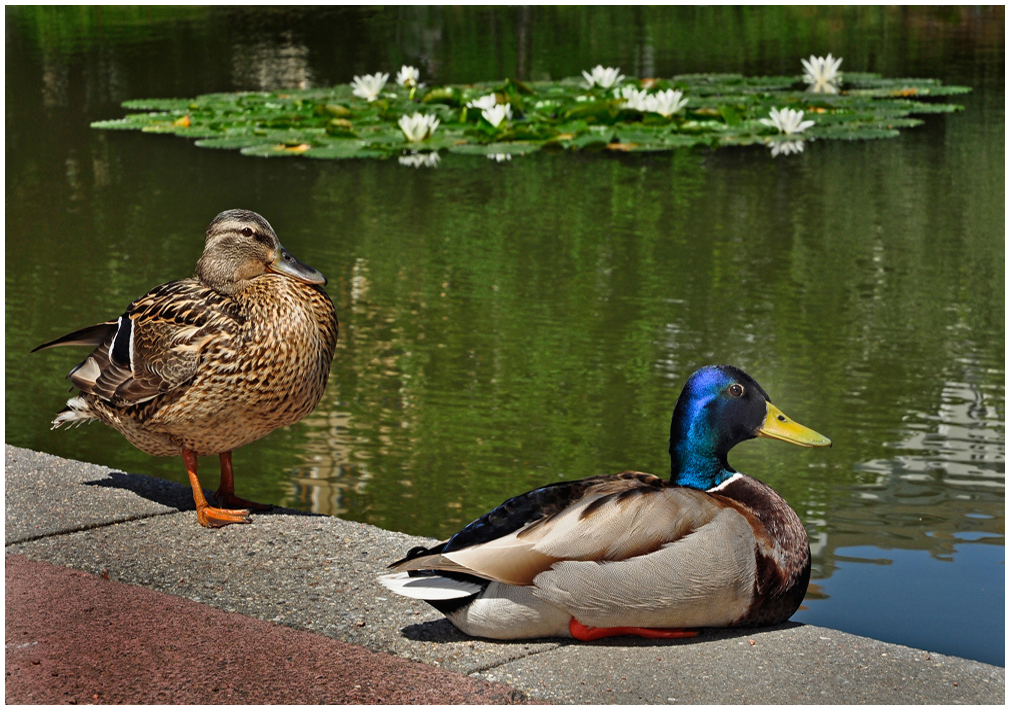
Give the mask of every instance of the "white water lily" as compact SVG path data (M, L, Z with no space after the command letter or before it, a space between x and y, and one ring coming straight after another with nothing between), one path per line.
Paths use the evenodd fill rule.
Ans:
M805 71L803 78L804 82L808 84L811 91L818 93L838 93L838 85L841 81L841 74L838 70L843 58L834 59L830 53L825 57L819 57L812 55L807 59L800 59Z
M619 94L624 100L625 107L634 110L645 112L647 111L646 102L648 95L647 91L637 89L632 86L626 86L621 88Z
M351 84L353 88L352 94L365 99L370 102L375 100L384 87L389 77L389 73L376 73L372 75L354 76Z
M432 168L437 167L440 162L440 154L436 151L428 153L419 153L415 152L408 155L401 156L397 159L400 165L417 168L426 167Z
M788 155L803 152L804 148L804 140L797 140L795 141L775 141L770 144L772 158L781 155Z
M485 110L493 108L497 105L497 99L495 94L492 93L471 101L467 103L467 107L476 109Z
M671 89L651 94L644 90L639 90L629 86L621 88L620 95L624 100L626 108L643 112L657 113L667 118L678 112L688 103L688 99L683 99L681 91Z
M412 66L402 65L395 79L397 85L400 86L410 88L417 87L419 79L419 70Z
M398 120L398 125L404 133L409 142L419 142L431 136L441 121L433 115L424 115L416 112L411 116L404 115Z
M589 87L598 86L604 89L608 89L617 84L626 77L620 73L620 68L613 68L609 67L605 68L601 65L598 65L589 72L581 71Z
M488 154L487 157L489 160L493 160L498 163L507 161L511 161L512 157L510 153L496 153L492 154Z
M667 118L680 111L688 103L688 99L682 99L683 93L678 90L671 90L661 91L646 98L647 111L657 113Z
M770 112L770 119L760 119L761 123L767 126L777 128L780 133L789 134L800 133L815 125L816 122L811 120L803 121L804 112L787 108L781 109L773 108Z
M644 95L648 92L640 90L633 85L629 84L618 88L614 88L613 95L618 98L622 98L626 100L634 97L638 95Z
M482 109L481 114L493 127L498 128L503 121L511 120L512 116L511 104L507 103L503 105L496 105L490 108Z

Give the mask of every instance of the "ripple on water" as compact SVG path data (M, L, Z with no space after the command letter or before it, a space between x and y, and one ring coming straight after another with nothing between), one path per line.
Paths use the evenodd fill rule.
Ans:
M993 397L972 383L950 382L944 386L941 396L941 405L937 414L913 413L919 421L906 426L906 438L885 446L915 453L901 454L891 458L870 460L858 465L857 469L871 472L927 487L952 486L947 492L954 495L966 492L1004 491L1005 487L1005 426Z

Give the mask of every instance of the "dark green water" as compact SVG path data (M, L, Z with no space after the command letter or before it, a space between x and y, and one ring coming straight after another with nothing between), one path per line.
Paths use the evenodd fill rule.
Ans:
M327 275L342 325L326 398L308 419L235 453L239 495L425 535L445 536L506 498L552 481L632 469L665 473L670 413L686 377L703 363L732 362L754 375L786 413L834 439L832 450L807 451L763 439L735 449L731 463L780 490L808 526L814 557L813 584L798 620L999 664L1004 664L1005 407L1004 10L801 9L298 9L21 9L6 11L6 442L184 482L181 460L149 458L102 425L52 432L48 424L67 397L63 377L84 352L27 353L44 340L121 313L126 304L158 283L191 275L208 221L226 207L251 208L268 217L291 252ZM843 70L932 77L973 87L960 114L927 117L925 125L886 142L810 142L801 155L772 158L765 148L680 152L661 156L537 155L500 164L482 158L445 155L436 169L416 169L388 161L267 160L203 149L175 137L91 130L89 121L121 116L123 99L346 82L355 74L419 65L427 82L570 76L600 62L639 76L705 71L800 73L799 57L830 52L844 57ZM216 484L216 464L207 459L204 485Z

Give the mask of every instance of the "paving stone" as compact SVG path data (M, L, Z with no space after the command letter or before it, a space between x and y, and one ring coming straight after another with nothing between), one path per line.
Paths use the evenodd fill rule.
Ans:
M146 517L195 509L191 492L178 484L147 476L127 473L102 466L70 460L5 444L5 544L23 541Z

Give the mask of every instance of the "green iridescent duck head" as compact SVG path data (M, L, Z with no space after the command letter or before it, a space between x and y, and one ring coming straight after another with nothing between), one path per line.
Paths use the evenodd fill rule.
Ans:
M738 368L726 365L702 367L688 379L675 407L671 424L670 450L672 467L671 479L678 484L704 490L717 486L735 473L726 460L729 451L740 442L760 436L778 439L804 447L823 447L831 445L831 441L818 433L791 420L772 404L766 392L754 379Z

